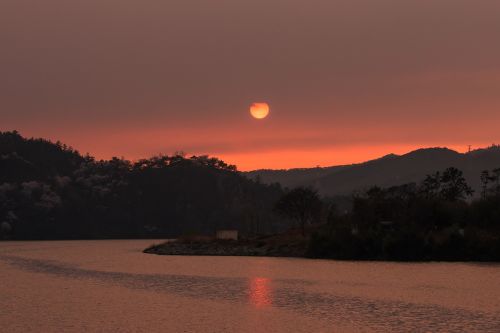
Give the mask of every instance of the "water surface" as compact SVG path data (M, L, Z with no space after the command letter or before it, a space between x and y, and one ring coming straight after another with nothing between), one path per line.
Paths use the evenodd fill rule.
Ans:
M392 332L410 331L415 332L500 332L500 265L445 263L416 263L345 262L301 259L237 257L159 256L141 253L142 249L151 244L151 240L100 241L4 242L0 243L0 326L10 332L110 331L133 332L143 331L198 332Z

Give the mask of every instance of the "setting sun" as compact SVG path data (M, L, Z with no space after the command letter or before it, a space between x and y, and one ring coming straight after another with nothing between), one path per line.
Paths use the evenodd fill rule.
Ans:
M500 332L500 42L500 0L315 0L161 1L115 0L0 0L0 143L0 332L49 332L255 332Z
M253 117L257 119L263 119L267 117L269 113L269 105L266 103L253 103L250 107L250 112L252 116Z

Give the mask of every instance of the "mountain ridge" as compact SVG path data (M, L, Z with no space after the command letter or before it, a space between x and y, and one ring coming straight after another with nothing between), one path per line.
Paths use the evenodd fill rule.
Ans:
M340 195L350 195L355 191L362 190L375 185L384 187L420 181L428 174L443 170L449 167L455 167L462 170L467 180L477 193L480 188L480 175L481 171L500 167L500 146L492 145L493 146L478 149L463 153L444 147L433 147L417 149L401 155L393 154L388 154L376 159L354 164L311 168L302 168L282 170L261 169L243 173L248 177L259 180L264 183L280 183L283 187L310 186L315 188L323 195L329 196Z

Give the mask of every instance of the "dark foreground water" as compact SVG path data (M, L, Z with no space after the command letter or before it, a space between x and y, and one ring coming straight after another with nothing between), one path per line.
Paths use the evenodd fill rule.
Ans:
M70 331L139 332L400 332L500 332L500 265L448 263L407 264L403 263L346 262L300 259L238 257L207 257L155 256L141 253L142 249L151 244L151 240L110 241L0 242L0 332L66 332Z

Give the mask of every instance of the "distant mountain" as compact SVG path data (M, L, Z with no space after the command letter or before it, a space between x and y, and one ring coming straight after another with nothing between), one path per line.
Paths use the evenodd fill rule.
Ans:
M259 180L264 183L280 183L283 187L314 186L322 195L344 195L376 185L383 187L413 182L419 182L428 174L443 170L449 167L455 167L463 171L468 182L478 193L480 186L480 175L481 171L500 167L500 146L495 145L490 147L476 150L466 153L461 153L445 148L429 148L416 150L403 155L390 154L381 158L358 164L317 168L313 168L282 170L257 170L245 173L248 177Z

